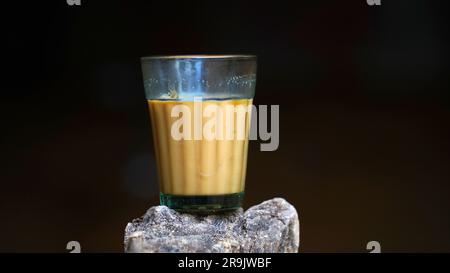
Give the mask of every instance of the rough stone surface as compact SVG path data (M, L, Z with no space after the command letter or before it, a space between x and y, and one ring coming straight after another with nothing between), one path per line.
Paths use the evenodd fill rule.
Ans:
M231 213L203 216L176 212L165 206L158 206L152 207L140 218L134 220L126 226L124 243L126 252L221 252L244 253L280 252L284 253L293 252L298 252L299 244L299 222L296 209L285 200L281 198L275 198L252 207L245 212L241 209Z

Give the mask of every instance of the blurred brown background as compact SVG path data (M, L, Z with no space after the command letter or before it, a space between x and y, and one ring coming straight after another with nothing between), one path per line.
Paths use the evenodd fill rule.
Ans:
M148 207L158 204L158 187L150 125L143 88L139 56L158 54L223 53L248 53L258 55L258 77L255 104L280 104L280 146L276 152L259 152L259 142L251 142L246 189L246 207L276 196L284 197L298 208L301 224L301 250L305 252L365 252L367 241L378 240L384 252L421 252L450 251L450 129L448 13L444 1L381 1L382 6L370 6L364 1L274 1L91 1L81 0L81 6L68 6L65 1L11 1L2 5L2 43L7 47L2 53L1 143L0 163L0 252L64 252L67 241L78 240L84 252L119 252L123 250L123 231L128 221L143 214Z

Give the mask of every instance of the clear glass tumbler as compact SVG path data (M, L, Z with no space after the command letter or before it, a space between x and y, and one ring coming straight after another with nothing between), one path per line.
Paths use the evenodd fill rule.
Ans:
M248 139L250 127L252 101L255 93L256 75L256 57L252 55L189 55L187 56L154 56L141 58L144 83L151 119L159 177L161 204L177 210L193 212L211 212L232 210L241 207L243 202L247 160Z

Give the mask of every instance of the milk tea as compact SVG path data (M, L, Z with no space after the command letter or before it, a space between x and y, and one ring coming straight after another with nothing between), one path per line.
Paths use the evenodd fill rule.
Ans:
M173 195L200 196L223 195L243 192L246 173L248 142L250 126L251 111L230 111L230 109L251 109L252 99L228 99L223 100L207 100L201 102L201 112L196 107L196 102L190 101L148 100L152 126L159 177L161 193ZM202 131L198 134L199 128L194 126L195 121L200 121ZM189 118L190 122L185 122L180 126L180 118ZM184 137L175 136L173 135L181 130ZM205 138L205 130L213 135ZM207 112L206 108L215 110ZM180 113L179 109L186 110Z

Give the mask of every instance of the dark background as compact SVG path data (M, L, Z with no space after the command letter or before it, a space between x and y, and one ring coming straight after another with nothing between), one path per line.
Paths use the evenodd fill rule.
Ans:
M84 252L123 251L123 231L128 221L143 214L148 207L158 204L155 164L150 125L140 70L140 57L153 54L245 53L258 55L258 77L255 104L280 104L280 146L276 152L259 152L259 142L253 141L250 145L246 191L246 207L276 196L284 197L298 209L301 225L301 252L331 252L366 251L366 242L379 240L383 251L450 251L450 129L448 12L444 1L381 1L382 6L368 6L365 0L349 1L157 1L81 1L81 6L69 6L62 1L9 1L2 4L1 42L7 48L2 51L0 179L0 252L66 252L66 242L78 240Z

